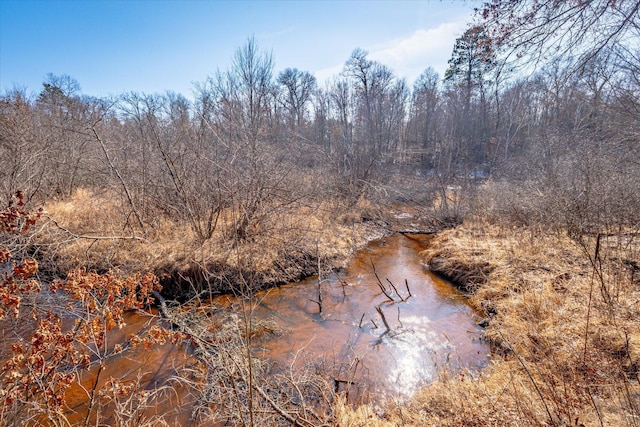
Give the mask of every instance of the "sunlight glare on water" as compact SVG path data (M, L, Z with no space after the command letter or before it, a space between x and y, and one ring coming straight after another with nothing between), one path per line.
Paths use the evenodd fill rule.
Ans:
M347 268L323 280L321 285L323 309L319 314L318 300L318 279L314 278L265 292L258 296L259 304L254 313L257 319L269 319L276 322L283 333L276 336L265 336L256 343L260 348L258 355L274 362L274 369L283 369L293 363L297 366L320 365L340 382L347 382L368 391L360 394L398 398L409 397L420 387L436 379L440 372L466 368L478 370L488 362L489 348L480 338L481 328L476 325L477 316L457 290L448 283L430 274L420 263L418 254L425 244L418 239L398 235L375 241L355 256ZM374 266L379 278L393 302L382 292L373 271ZM389 326L388 331L376 307L380 308ZM396 286L394 291L389 282Z

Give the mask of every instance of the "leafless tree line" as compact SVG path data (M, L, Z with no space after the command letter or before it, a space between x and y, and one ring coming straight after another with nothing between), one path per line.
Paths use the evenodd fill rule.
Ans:
M201 243L220 230L233 242L247 240L269 213L312 197L359 198L373 187L392 183L405 186L406 193L440 191L444 215L459 214L448 210L450 193L492 180L477 206L486 214L526 223L537 222L565 228L575 235L616 229L636 230L640 223L638 169L640 130L640 53L633 44L609 43L622 37L621 29L637 30L637 2L516 2L495 0L488 5L501 8L499 16L487 11L487 27L473 26L457 40L444 79L429 67L411 86L388 67L371 59L361 48L353 51L340 75L320 86L311 73L288 67L276 76L273 58L251 39L237 50L230 69L218 71L196 87L193 101L172 92L161 94L126 93L110 100L82 95L78 83L69 76L48 75L39 94L32 97L19 88L0 95L0 197L8 198L18 190L35 203L52 198L64 199L86 187L120 196L129 213L123 231L143 237L160 213L188 224ZM212 404L226 404L225 418L234 424L257 425L256 413L268 421L304 425L323 424L329 416L316 408L333 396L324 379L306 371L277 377L274 387L261 378L267 374L251 352L252 316L247 314L241 321L230 319L219 332L193 329L203 325L184 316L177 325L201 343L197 351L204 368L194 372L194 387L201 387L201 418L213 420ZM495 37L490 20L521 14L521 26L531 25L531 42L545 53L534 34L547 21L567 16L563 5L570 5L586 28L612 29L586 56L567 49L540 63L536 72L526 78L501 59L506 49L528 46ZM251 301L251 282L240 290ZM607 16L607 25L599 28L596 23ZM601 18L590 19L589 8Z
M527 77L504 61L514 47L495 35L495 15L489 4L487 26L472 26L458 38L443 79L430 67L411 86L385 65L369 59L366 50L355 49L339 75L320 86L311 73L288 67L275 76L274 58L251 39L237 50L229 70L220 70L196 86L193 101L173 92L159 94L125 93L111 100L81 95L78 82L68 76L48 75L39 94L33 98L23 89L8 90L0 99L1 194L8 195L22 188L30 198L67 197L80 187L111 188L123 196L131 210L129 229L136 233L145 233L145 228L158 210L187 222L202 242L224 223L228 235L242 240L272 207L312 195L358 198L374 183L403 182L388 177L419 177L436 188L463 186L489 177L529 183L531 192L562 188L562 200L573 200L571 209L593 209L583 195L596 186L609 196L605 204L625 210L623 188L635 189L633 175L637 169L637 146L640 118L638 54L631 44L601 43L576 65L576 56L555 56ZM233 211L232 225L220 215ZM631 22L621 21L635 29L635 14Z

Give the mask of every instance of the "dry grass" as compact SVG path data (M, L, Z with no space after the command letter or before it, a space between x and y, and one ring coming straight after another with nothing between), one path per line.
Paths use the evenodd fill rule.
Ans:
M257 285L284 283L317 272L318 258L324 267L333 267L343 262L356 250L372 239L383 235L384 229L361 220L363 212L370 208L365 201L347 209L337 203L319 202L311 204L296 203L267 206L255 217L245 239L233 239L229 232L238 221L235 212L228 210L221 214L216 231L210 239L201 243L186 222L179 222L161 214L150 215L144 231L136 226L129 208L114 195L107 192L99 194L88 190L79 190L68 200L51 202L43 206L46 220L37 235L38 243L44 247L48 261L44 267L62 273L80 264L100 272L115 268L128 272L152 270L159 275L168 274L189 279L193 275L230 282L241 273L250 272Z
M45 247L45 253L50 263L46 266L56 271L64 272L81 265L100 271L116 267L128 272L154 269L165 263L179 263L184 260L187 252L187 243L196 239L188 226L178 224L163 216L156 216L144 231L133 225L134 220L128 209L119 198L108 192L97 193L86 189L80 189L71 198L61 201L52 201L44 205L44 221L37 237L39 243Z
M484 335L495 348L493 363L475 378L465 373L454 375L443 373L439 380L416 395L411 401L389 405L384 410L366 405L354 408L339 399L334 403L333 424L342 426L431 425L595 426L599 425L632 426L640 424L640 386L638 375L640 352L640 248L632 233L586 238L578 242L561 233L475 222L470 222L434 236L430 248L422 253L425 265L452 279L470 293L470 301L490 319ZM328 203L274 207L256 220L247 239L239 243L224 235L235 221L231 211L222 216L219 232L201 245L188 227L160 215L147 224L146 235L128 224L127 209L110 196L81 191L69 201L47 204L44 211L58 223L47 222L37 238L50 243L49 252L61 270L80 262L98 270L115 266L131 271L142 270L185 272L196 266L208 271L225 268L252 271L264 282L292 280L316 268L319 258L326 266L344 259L381 230L361 221L362 211L372 208L363 201L351 211ZM98 234L123 238L90 239Z
M472 293L471 302L490 316L485 336L495 347L494 362L475 379L463 373L456 376L443 375L438 381L422 391L410 402L390 408L385 418L365 425L463 425L467 426L506 425L522 426L539 425L602 425L631 426L640 424L640 388L638 380L638 362L640 355L640 287L635 270L640 252L636 243L627 236L602 237L595 259L595 238L586 238L580 245L564 235L536 232L530 229L501 227L482 223L468 223L460 227L441 233L433 239L431 247L422 253L423 259L432 269L454 279ZM353 412L338 406L338 424L343 425L364 425L362 420L355 423L363 409Z

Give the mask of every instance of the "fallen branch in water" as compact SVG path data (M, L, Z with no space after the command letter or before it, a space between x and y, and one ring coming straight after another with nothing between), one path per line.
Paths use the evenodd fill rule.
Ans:
M400 294L394 284L387 278L386 279L386 280L391 286L395 292L401 300L402 301L406 300L400 295Z
M378 275L374 264L372 259L370 259L370 260L373 270L374 275L377 281L377 283L379 287L386 297L392 302L394 302L394 300L391 295L390 296L383 284Z
M386 330L386 332L389 332L391 329L383 312L381 308L381 306L376 306L378 307L375 307L377 312L379 313L385 326Z
M408 294L408 296L405 300L411 297L412 297L412 293L411 292L408 284L408 280L406 278L405 281L405 286L407 290Z
M318 299L319 300L315 301L318 305L319 309L319 313L322 317L323 309L322 303L323 305L322 296L322 287L321 289L322 281L322 273L318 246L318 242L316 239L316 257L317 261L318 279L317 283L318 295Z
M337 277L341 284L343 296L343 299L346 299L347 295L346 294L346 287L350 286L349 285L337 272L333 272L333 274Z

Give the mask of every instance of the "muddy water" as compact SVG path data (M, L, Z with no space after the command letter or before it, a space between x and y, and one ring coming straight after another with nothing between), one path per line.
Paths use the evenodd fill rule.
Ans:
M272 361L274 374L294 366L298 368L310 367L332 377L338 390L347 391L352 402L378 400L387 397L408 397L422 385L435 379L440 372L465 367L480 370L488 361L489 349L480 339L481 330L476 324L477 316L466 303L464 297L449 284L427 272L420 263L418 252L428 244L428 236L407 236L398 235L372 242L354 258L348 267L321 279L318 287L318 277L258 293L253 319L277 324L277 334L265 334L253 341L256 355ZM170 378L189 362L189 352L185 344L175 346L168 343L149 350L139 349L111 359L98 377L96 372L85 372L79 379L82 385L74 385L67 394L71 420L75 423L83 423L88 403L87 396L97 381L102 384L111 377L138 382L143 389L152 390L161 385L170 386L172 391L161 396L142 411L145 417L163 413L172 425L193 425L190 416L194 397ZM129 313L126 327L110 336L111 343L124 342L131 333L138 333L149 326L150 316ZM237 305L227 295L216 299L220 305ZM386 294L380 289L373 265ZM322 296L322 313L319 309L319 290Z
M190 351L185 343L174 345L168 342L162 345L154 345L147 349L143 345L108 359L102 369L95 369L79 373L78 382L71 385L65 396L69 410L66 415L72 425L84 424L90 401L89 397L91 389L104 390L109 379L116 379L126 384L137 384L136 389L154 393L148 401L120 399L120 404L115 406L109 402L100 409L94 408L89 419L91 424L95 422L95 416L99 413L101 425L118 425L117 420L132 418L152 419L156 416L162 416L170 425L193 426L191 418L192 398L188 393L188 389L178 382L175 377L189 362ZM157 322L157 310L152 310L148 313L127 313L125 317L126 326L112 331L107 335L112 344L126 342L132 334L143 335L149 326ZM105 403L100 399L96 399L96 404Z
M481 330L476 324L478 317L466 303L464 297L450 284L427 272L420 263L418 254L427 244L428 236L409 237L398 235L371 242L345 270L321 279L318 287L318 277L259 293L254 314L256 320L269 320L276 323L281 333L264 337L255 342L258 356L272 360L276 371L287 369L291 364L325 370L334 376L336 389L348 391L359 400L389 396L399 397L408 396L446 370L462 368L479 369L488 362L489 348L480 339ZM374 273L374 268L386 291L385 296ZM322 295L322 312L319 306L319 291Z

